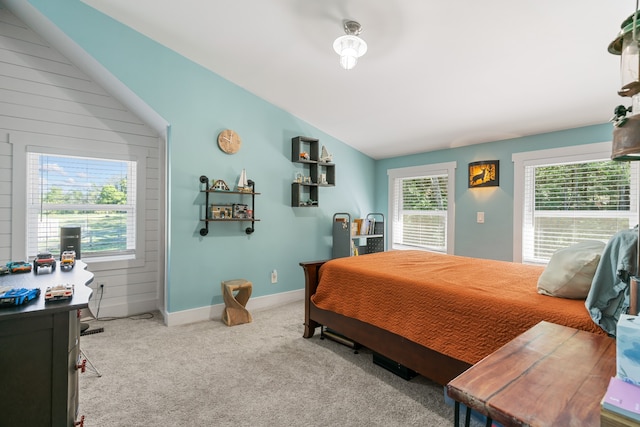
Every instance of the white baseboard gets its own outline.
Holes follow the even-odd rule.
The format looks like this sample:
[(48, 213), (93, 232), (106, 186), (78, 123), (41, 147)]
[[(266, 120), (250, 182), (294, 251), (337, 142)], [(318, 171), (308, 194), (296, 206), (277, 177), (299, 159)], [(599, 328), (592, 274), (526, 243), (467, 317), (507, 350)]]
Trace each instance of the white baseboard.
[[(225, 304), (217, 304), (211, 306), (169, 313), (161, 310), (166, 326), (175, 326), (203, 321), (214, 320), (221, 320)], [(246, 308), (250, 311), (258, 311), (275, 307), (292, 302), (304, 300), (304, 289), (297, 290), (259, 297), (251, 298), (248, 302)]]

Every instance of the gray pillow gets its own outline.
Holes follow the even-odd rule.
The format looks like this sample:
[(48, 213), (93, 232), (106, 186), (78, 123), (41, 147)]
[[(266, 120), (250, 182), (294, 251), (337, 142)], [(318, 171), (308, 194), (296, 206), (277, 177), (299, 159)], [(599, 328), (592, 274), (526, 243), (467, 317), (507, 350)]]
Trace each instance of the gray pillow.
[(606, 244), (600, 241), (588, 240), (573, 245), (569, 247), (557, 250), (552, 256), (547, 266), (539, 278), (537, 287), (540, 294), (571, 299), (585, 299), (588, 294), (592, 280)]

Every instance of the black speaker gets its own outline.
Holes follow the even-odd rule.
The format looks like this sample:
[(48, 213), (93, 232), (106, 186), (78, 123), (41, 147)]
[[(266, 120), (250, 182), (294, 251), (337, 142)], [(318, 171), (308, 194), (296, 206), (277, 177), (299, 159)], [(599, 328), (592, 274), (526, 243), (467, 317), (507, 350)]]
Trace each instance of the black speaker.
[(81, 227), (76, 227), (66, 226), (60, 228), (60, 253), (61, 253), (67, 250), (74, 250), (76, 254), (76, 259), (81, 259)]

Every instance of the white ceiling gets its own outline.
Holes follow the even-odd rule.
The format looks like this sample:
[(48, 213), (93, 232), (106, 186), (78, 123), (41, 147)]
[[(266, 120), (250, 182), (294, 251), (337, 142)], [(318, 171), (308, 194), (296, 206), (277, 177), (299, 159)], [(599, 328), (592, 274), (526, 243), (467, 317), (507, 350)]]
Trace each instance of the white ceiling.
[[(619, 30), (621, 22), (635, 10), (631, 0), (314, 0), (82, 0), (88, 4), (305, 121), (375, 159), (455, 147), (606, 122), (617, 104), (630, 104), (616, 94), (620, 86), (618, 70), (619, 58), (606, 51)], [(333, 40), (344, 33), (341, 22), (345, 19), (360, 21), (369, 50), (352, 71), (343, 70), (332, 47)]]

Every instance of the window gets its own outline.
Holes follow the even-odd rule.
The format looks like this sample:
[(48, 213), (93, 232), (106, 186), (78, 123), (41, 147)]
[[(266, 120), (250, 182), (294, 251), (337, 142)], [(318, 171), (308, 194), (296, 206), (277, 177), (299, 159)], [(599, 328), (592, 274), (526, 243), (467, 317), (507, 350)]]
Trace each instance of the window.
[(81, 252), (83, 258), (117, 256), (127, 258), (134, 258), (136, 249), (136, 161), (80, 157), (29, 152), (27, 156), (27, 254), (33, 256), (40, 251), (49, 250), (57, 254), (60, 249), (60, 226), (79, 226), (81, 230)]
[(389, 182), (389, 217), (391, 221), (390, 240), (391, 249), (421, 249), (453, 254), (453, 236), (454, 212), (452, 204), (454, 190), (455, 162), (397, 169), (388, 170)]
[(580, 153), (582, 146), (573, 149), (581, 154), (563, 155), (554, 159), (544, 156), (540, 158), (531, 158), (516, 165), (516, 174), (522, 173), (521, 238), (521, 261), (529, 263), (546, 263), (556, 250), (584, 240), (600, 240), (605, 242), (619, 230), (632, 228), (637, 222), (638, 165), (632, 162), (615, 162), (610, 160), (610, 148), (602, 151), (595, 150), (591, 153)]

